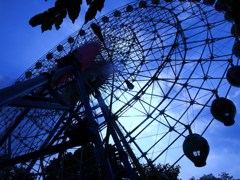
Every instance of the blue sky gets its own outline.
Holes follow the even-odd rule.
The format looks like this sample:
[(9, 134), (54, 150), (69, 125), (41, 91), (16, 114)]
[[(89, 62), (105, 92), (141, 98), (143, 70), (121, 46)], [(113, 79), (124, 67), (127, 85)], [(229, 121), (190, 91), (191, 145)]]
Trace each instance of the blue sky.
[[(42, 33), (40, 27), (32, 28), (28, 23), (29, 19), (36, 14), (42, 12), (50, 7), (54, 4), (54, 0), (48, 0), (48, 2), (41, 0), (29, 1), (31, 0), (23, 0), (19, 1), (15, 0), (9, 0), (7, 1), (0, 1), (0, 25), (1, 29), (0, 40), (1, 63), (0, 68), (0, 88), (4, 87), (11, 84), (29, 67), (44, 54), (45, 54), (53, 47), (66, 37), (77, 30), (83, 23), (83, 19), (79, 18), (73, 25), (69, 20), (65, 20), (61, 27), (61, 29), (57, 31), (53, 28), (53, 30)], [(210, 154), (205, 167), (201, 168), (195, 168), (191, 162), (185, 158), (179, 163), (182, 167), (181, 172), (181, 179), (186, 179), (192, 176), (198, 177), (203, 174), (212, 173), (216, 175), (223, 171), (229, 172), (229, 173), (237, 178), (240, 178), (240, 160), (239, 156), (240, 142), (240, 138), (239, 124), (240, 115), (238, 111), (235, 125), (231, 127), (225, 127), (215, 120), (208, 130), (205, 135), (211, 147)], [(101, 14), (103, 15), (113, 9), (125, 4), (129, 1), (120, 1), (106, 0), (106, 4)], [(230, 96), (238, 108), (239, 106), (239, 98), (240, 90), (234, 87)], [(87, 6), (83, 5), (82, 10), (81, 17), (86, 11)]]
[[(66, 37), (77, 30), (83, 23), (83, 18), (79, 18), (73, 25), (68, 19), (63, 23), (60, 30), (56, 31), (54, 27), (52, 31), (49, 31), (42, 33), (40, 27), (32, 28), (28, 23), (29, 19), (34, 15), (42, 12), (53, 6), (55, 1), (51, 0), (46, 2), (43, 0), (37, 0), (33, 1), (23, 0), (19, 1), (12, 0), (8, 1), (0, 1), (0, 10), (1, 32), (0, 39), (2, 43), (0, 45), (2, 57), (1, 56), (0, 77), (0, 88), (14, 81), (20, 75), (31, 65), (38, 59), (51, 49), (58, 43)], [(124, 1), (116, 3), (110, 5), (112, 6), (107, 6), (102, 10), (102, 14), (110, 10), (125, 4)], [(87, 8), (86, 5), (82, 5), (81, 17), (85, 13)]]

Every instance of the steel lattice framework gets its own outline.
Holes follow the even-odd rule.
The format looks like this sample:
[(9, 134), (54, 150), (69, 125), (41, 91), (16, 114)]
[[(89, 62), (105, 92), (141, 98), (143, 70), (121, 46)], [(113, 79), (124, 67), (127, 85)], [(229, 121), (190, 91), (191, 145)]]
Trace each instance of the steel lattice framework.
[[(98, 150), (104, 151), (105, 145), (100, 144), (109, 137), (109, 143), (115, 145), (119, 152), (125, 152), (128, 156), (128, 160), (122, 160), (125, 167), (136, 167), (141, 175), (141, 168), (137, 165), (146, 163), (150, 166), (154, 163), (169, 163), (174, 165), (184, 156), (181, 148), (184, 140), (190, 131), (203, 135), (214, 119), (210, 113), (211, 102), (218, 96), (225, 97), (229, 94), (231, 87), (225, 77), (227, 71), (232, 64), (238, 65), (239, 59), (233, 56), (231, 47), (235, 40), (229, 31), (230, 23), (225, 20), (223, 14), (217, 12), (212, 7), (197, 3), (173, 1), (156, 4), (147, 1), (146, 7), (138, 2), (131, 3), (85, 25), (79, 30), (60, 43), (41, 58), (20, 77), (13, 86), (2, 92), (9, 95), (1, 99), (0, 122), (0, 154), (3, 160), (0, 166), (6, 169), (11, 165), (25, 166), (26, 170), (39, 177), (48, 176), (44, 172), (44, 168), (48, 166), (53, 157), (64, 158), (64, 152), (74, 152), (81, 144), (72, 144), (66, 134), (69, 128), (87, 118), (91, 119), (89, 123), (94, 132), (98, 132), (98, 141), (94, 144)], [(76, 73), (60, 83), (56, 83), (56, 79), (67, 72), (72, 71), (73, 67), (67, 67), (60, 70), (57, 67), (57, 60), (70, 54), (80, 47), (91, 42), (97, 42), (100, 46), (100, 51), (94, 60), (101, 70), (107, 75), (98, 76), (96, 69)], [(100, 41), (91, 27), (92, 22), (100, 28), (104, 41)], [(100, 64), (107, 63), (107, 68), (101, 69)], [(16, 89), (20, 89), (21, 93), (13, 95)], [(100, 82), (96, 86), (93, 82)]]

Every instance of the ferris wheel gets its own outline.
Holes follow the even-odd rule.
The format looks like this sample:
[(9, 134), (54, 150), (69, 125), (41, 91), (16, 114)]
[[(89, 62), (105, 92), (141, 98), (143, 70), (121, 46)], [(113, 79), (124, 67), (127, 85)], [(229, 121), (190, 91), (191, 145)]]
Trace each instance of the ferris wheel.
[[(13, 167), (25, 167), (25, 172), (34, 177), (45, 178), (50, 177), (46, 169), (56, 158), (60, 168), (67, 152), (75, 153), (76, 149), (89, 147), (89, 143), (93, 147), (98, 164), (97, 168), (105, 179), (114, 179), (115, 174), (110, 158), (107, 153), (113, 147), (118, 154), (119, 162), (125, 171), (124, 178), (133, 179), (146, 175), (142, 167), (143, 163), (150, 167), (157, 163), (168, 163), (174, 166), (183, 158), (189, 158), (196, 167), (205, 166), (210, 147), (203, 135), (214, 120), (219, 120), (226, 126), (233, 125), (237, 107), (227, 98), (232, 86), (240, 86), (239, 77), (239, 69), (240, 44), (238, 40), (239, 30), (223, 4), (218, 1), (215, 5), (218, 11), (213, 7), (214, 1), (199, 2), (195, 1), (139, 1), (131, 3), (85, 25), (79, 30), (67, 38), (42, 57), (21, 76), (13, 86), (0, 90), (0, 169), (7, 171)], [(51, 172), (54, 177), (61, 177), (61, 170), (57, 168)], [(82, 159), (78, 159), (79, 174), (84, 163)]]

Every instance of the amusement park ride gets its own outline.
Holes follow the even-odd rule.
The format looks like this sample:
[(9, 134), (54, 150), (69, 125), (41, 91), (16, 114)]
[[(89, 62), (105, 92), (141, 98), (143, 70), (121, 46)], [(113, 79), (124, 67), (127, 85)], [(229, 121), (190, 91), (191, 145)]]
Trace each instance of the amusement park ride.
[[(226, 126), (233, 126), (236, 108), (232, 101), (227, 98), (233, 86), (240, 87), (240, 68), (239, 64), (240, 50), (240, 43), (238, 39), (240, 34), (240, 15), (236, 7), (239, 7), (238, 1), (217, 0), (189, 1), (176, 1), (169, 0), (163, 1), (153, 0), (133, 2), (85, 25), (78, 31), (70, 36), (46, 54), (24, 73), (13, 85), (0, 90), (0, 173), (4, 174), (15, 168), (25, 167), (25, 178), (32, 177), (46, 179), (51, 175), (44, 169), (55, 159), (59, 160), (56, 167), (50, 174), (61, 178), (61, 170), (66, 153), (73, 152), (78, 148), (91, 144), (94, 149), (94, 156), (97, 160), (97, 167), (100, 177), (104, 179), (114, 179), (116, 174), (110, 161), (109, 148), (114, 147), (118, 157), (118, 161), (125, 172), (122, 178), (135, 179), (147, 176), (141, 164), (146, 164), (150, 168), (154, 168), (154, 163), (164, 162), (174, 166), (183, 158), (187, 157), (198, 167), (205, 166), (210, 147), (207, 141), (203, 136), (212, 122), (218, 120)], [(78, 158), (79, 175), (84, 163)], [(226, 44), (234, 46), (229, 48)], [(158, 177), (163, 176), (159, 172)]]

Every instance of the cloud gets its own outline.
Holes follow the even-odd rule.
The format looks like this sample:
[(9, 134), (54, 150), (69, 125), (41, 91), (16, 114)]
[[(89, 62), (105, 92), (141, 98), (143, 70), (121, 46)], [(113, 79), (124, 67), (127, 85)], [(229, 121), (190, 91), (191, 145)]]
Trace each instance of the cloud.
[(15, 81), (11, 78), (7, 76), (1, 75), (0, 76), (0, 89), (1, 89), (8, 86), (13, 84), (14, 82)]
[(240, 89), (239, 89), (235, 91), (234, 92), (232, 96), (234, 98), (239, 97), (240, 93)]

